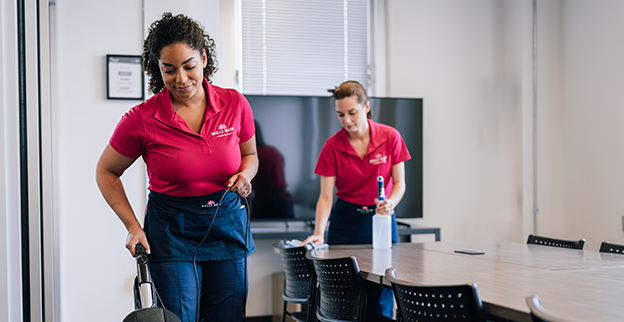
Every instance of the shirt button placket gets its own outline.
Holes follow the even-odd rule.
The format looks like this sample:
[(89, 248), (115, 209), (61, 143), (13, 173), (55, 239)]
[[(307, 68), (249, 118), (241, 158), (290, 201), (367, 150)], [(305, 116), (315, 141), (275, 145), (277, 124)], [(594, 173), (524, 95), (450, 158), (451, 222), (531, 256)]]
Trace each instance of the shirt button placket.
[(208, 148), (207, 142), (201, 137), (197, 137), (198, 143), (201, 149), (201, 151), (206, 151), (210, 150)]

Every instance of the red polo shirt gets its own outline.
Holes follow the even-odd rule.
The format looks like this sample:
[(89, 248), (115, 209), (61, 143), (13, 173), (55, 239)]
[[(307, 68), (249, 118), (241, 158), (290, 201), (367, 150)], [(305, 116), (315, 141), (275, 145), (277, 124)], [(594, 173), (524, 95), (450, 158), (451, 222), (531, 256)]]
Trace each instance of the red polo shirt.
[(370, 128), (370, 142), (365, 156), (362, 160), (348, 140), (348, 134), (344, 128), (339, 131), (327, 140), (322, 149), (314, 172), (319, 175), (330, 177), (336, 176), (335, 184), (337, 189), (336, 196), (348, 202), (363, 205), (374, 205), (374, 200), (377, 196), (377, 177), (381, 175), (384, 179), (387, 198), (392, 188), (392, 166), (410, 159), (411, 157), (403, 140), (398, 131), (391, 127), (368, 120)]
[(208, 101), (200, 134), (193, 132), (179, 115), (173, 111), (170, 93), (166, 88), (146, 101), (134, 107), (124, 115), (118, 124), (110, 140), (111, 145), (115, 151), (129, 158), (137, 158), (141, 155), (146, 163), (149, 180), (149, 190), (174, 196), (201, 196), (225, 189), (229, 178), (240, 170), (241, 158), (239, 143), (249, 141), (255, 132), (252, 110), (245, 97), (234, 89), (225, 89), (210, 85), (205, 78), (203, 84), (207, 94)]

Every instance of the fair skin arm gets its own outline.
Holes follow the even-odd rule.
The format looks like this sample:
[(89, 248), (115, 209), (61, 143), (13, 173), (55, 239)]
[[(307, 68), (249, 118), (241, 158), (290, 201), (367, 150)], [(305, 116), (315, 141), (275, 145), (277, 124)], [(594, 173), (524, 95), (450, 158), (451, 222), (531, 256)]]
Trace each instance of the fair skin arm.
[(126, 243), (126, 247), (135, 257), (135, 247), (139, 242), (145, 247), (148, 254), (150, 253), (150, 248), (144, 232), (133, 211), (128, 200), (120, 177), (124, 172), (136, 159), (126, 157), (115, 151), (109, 144), (106, 147), (100, 158), (96, 167), (96, 182), (105, 200), (120, 219), (126, 228), (128, 232)]
[(309, 236), (302, 244), (303, 245), (310, 241), (312, 241), (317, 246), (324, 243), (324, 236), (326, 225), (330, 215), (333, 202), (333, 193), (335, 182), (335, 176), (330, 177), (321, 176), (320, 182), (321, 190), (318, 201), (317, 200), (316, 212), (315, 231), (313, 235)]
[(375, 197), (375, 202), (377, 207), (376, 213), (386, 215), (386, 214), (390, 215), (394, 212), (394, 208), (398, 205), (402, 198), (404, 194), (406, 189), (405, 178), (405, 172), (404, 161), (392, 166), (392, 180), (393, 186), (391, 190), (390, 194), (386, 200), (380, 201)]

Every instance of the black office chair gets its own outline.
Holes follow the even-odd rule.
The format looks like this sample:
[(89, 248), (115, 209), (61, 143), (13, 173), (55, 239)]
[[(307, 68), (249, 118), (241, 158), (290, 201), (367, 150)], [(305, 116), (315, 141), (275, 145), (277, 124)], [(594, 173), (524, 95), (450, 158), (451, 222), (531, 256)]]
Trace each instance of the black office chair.
[(480, 299), (476, 283), (459, 285), (439, 286), (422, 286), (416, 285), (399, 280), (395, 269), (389, 267), (385, 272), (385, 277), (391, 284), (394, 291), (400, 321), (485, 321), (484, 316), (482, 303)]
[(552, 315), (552, 314), (542, 307), (540, 299), (537, 295), (526, 297), (526, 301), (531, 311), (531, 317), (533, 322), (566, 322), (566, 320), (561, 319)]
[(315, 250), (310, 250), (305, 256), (313, 262), (314, 269), (312, 278), (317, 281), (317, 285), (318, 289), (315, 294), (316, 318), (322, 322), (342, 322), (346, 321), (359, 322), (365, 321), (366, 317), (366, 295), (357, 262), (356, 257), (350, 257), (327, 259), (317, 258)]
[(556, 239), (545, 237), (537, 236), (532, 234), (528, 236), (527, 244), (532, 244), (548, 246), (566, 248), (577, 249), (582, 250), (584, 246), (585, 239), (581, 239), (577, 241), (572, 241)]
[(604, 252), (620, 254), (624, 254), (624, 245), (620, 244), (611, 243), (608, 241), (603, 241), (601, 245), (599, 252)]
[[(312, 270), (311, 264), (305, 255), (309, 247), (302, 246), (300, 247), (287, 247), (285, 241), (281, 240), (274, 243), (273, 247), (279, 251), (284, 269), (285, 276), (284, 289), (282, 296), (284, 302), (282, 318), (282, 322), (284, 322), (288, 314), (296, 321), (314, 321), (313, 313), (310, 308), (314, 305), (311, 301), (310, 295), (312, 287), (312, 276), (310, 273)], [(288, 303), (301, 304), (302, 310), (298, 312), (288, 312), (287, 307)]]

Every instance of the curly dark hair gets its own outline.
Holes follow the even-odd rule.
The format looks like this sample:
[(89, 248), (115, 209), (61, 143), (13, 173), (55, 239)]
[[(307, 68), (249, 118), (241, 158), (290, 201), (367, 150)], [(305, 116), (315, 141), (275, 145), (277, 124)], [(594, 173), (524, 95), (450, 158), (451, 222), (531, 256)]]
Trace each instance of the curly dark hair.
[(207, 57), (207, 64), (204, 70), (204, 77), (212, 84), (211, 78), (217, 70), (216, 51), (216, 46), (214, 41), (205, 31), (201, 24), (182, 14), (174, 16), (169, 12), (163, 13), (161, 19), (153, 22), (149, 29), (149, 33), (144, 42), (143, 49), (143, 69), (149, 77), (149, 91), (155, 94), (165, 88), (158, 62), (163, 48), (176, 43), (183, 43), (200, 52), (205, 49)]

